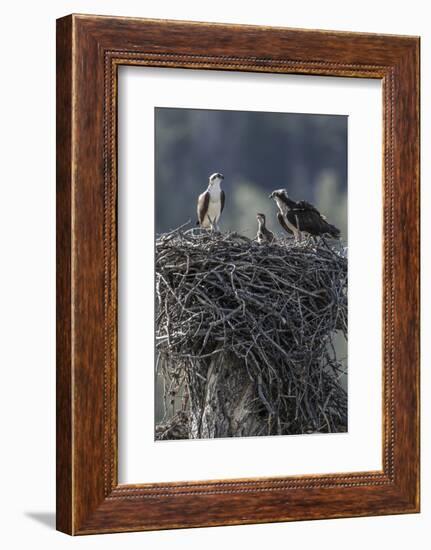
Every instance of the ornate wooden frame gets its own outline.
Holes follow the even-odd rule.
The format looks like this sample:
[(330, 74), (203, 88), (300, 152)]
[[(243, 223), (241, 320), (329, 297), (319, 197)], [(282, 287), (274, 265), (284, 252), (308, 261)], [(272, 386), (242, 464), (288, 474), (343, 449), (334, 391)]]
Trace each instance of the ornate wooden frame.
[[(57, 529), (70, 534), (79, 534), (343, 517), (419, 512), (419, 38), (413, 37), (184, 22), (73, 15), (57, 20), (57, 510)], [(198, 482), (119, 485), (117, 478), (117, 357), (116, 152), (116, 113), (117, 67), (125, 64), (203, 69), (379, 78), (383, 84), (384, 165), (383, 368), (383, 470), (337, 474)]]

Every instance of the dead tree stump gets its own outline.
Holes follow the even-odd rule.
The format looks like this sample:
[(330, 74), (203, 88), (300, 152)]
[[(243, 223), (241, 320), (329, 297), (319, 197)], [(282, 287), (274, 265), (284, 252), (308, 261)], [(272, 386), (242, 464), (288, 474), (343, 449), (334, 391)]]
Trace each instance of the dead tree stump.
[(264, 422), (254, 402), (255, 398), (255, 385), (248, 377), (244, 376), (244, 366), (233, 354), (219, 354), (210, 361), (208, 366), (205, 384), (197, 388), (192, 385), (188, 385), (190, 394), (190, 439), (205, 438), (234, 437), (243, 436), (256, 436), (265, 431)]

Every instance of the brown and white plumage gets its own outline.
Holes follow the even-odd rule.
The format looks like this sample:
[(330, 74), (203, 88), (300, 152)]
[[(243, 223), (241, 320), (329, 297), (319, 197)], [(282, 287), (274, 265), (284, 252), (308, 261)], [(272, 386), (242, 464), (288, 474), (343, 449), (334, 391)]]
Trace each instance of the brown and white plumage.
[(225, 194), (220, 185), (224, 178), (223, 174), (215, 173), (210, 176), (207, 190), (198, 197), (197, 208), (197, 224), (201, 227), (207, 229), (218, 229), (218, 224), (225, 205)]
[(289, 233), (294, 235), (296, 240), (300, 241), (303, 233), (312, 236), (321, 236), (328, 235), (334, 238), (340, 238), (340, 230), (333, 225), (327, 222), (325, 217), (311, 204), (305, 201), (300, 201), (296, 202), (289, 198), (285, 189), (279, 189), (271, 193), (270, 198), (274, 199), (279, 210), (277, 216), (280, 225)]
[(274, 241), (274, 235), (266, 226), (266, 219), (265, 215), (261, 213), (257, 213), (258, 229), (256, 237), (258, 242), (261, 244), (264, 243), (270, 243)]
[(284, 219), (284, 218), (283, 214), (279, 211), (277, 213), (277, 219), (279, 222), (279, 223), (284, 230), (291, 235), (293, 234), (293, 231), (289, 228)]

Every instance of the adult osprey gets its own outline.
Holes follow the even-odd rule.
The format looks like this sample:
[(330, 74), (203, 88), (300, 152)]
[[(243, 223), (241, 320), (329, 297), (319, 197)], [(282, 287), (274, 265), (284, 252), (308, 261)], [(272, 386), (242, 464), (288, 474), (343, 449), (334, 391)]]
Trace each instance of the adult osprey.
[(266, 228), (266, 216), (262, 213), (257, 213), (256, 217), (258, 222), (257, 241), (261, 244), (265, 242), (269, 242), (269, 243), (273, 242), (274, 238), (274, 234), (270, 230)]
[(278, 209), (277, 217), (280, 224), (287, 232), (295, 235), (295, 240), (302, 241), (302, 234), (307, 234), (313, 236), (318, 236), (329, 235), (334, 238), (340, 238), (340, 230), (333, 225), (328, 223), (323, 215), (311, 204), (305, 201), (296, 202), (289, 198), (286, 189), (280, 189), (272, 192), (269, 197), (274, 199), (277, 205)]
[(221, 173), (214, 173), (209, 178), (209, 182), (207, 190), (198, 197), (197, 210), (198, 225), (203, 228), (218, 229), (218, 223), (225, 204), (225, 194), (220, 185), (224, 177)]

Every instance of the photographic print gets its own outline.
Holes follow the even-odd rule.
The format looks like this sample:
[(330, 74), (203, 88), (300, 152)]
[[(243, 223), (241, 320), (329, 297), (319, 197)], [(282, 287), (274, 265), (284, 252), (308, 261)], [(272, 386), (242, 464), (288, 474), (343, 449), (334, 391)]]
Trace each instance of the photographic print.
[(348, 428), (347, 401), (348, 360), (347, 355), (348, 321), (347, 116), (335, 115), (192, 109), (157, 107), (155, 111), (155, 267), (156, 300), (155, 337), (156, 354), (155, 377), (155, 440), (164, 440), (272, 436), (346, 432)]

